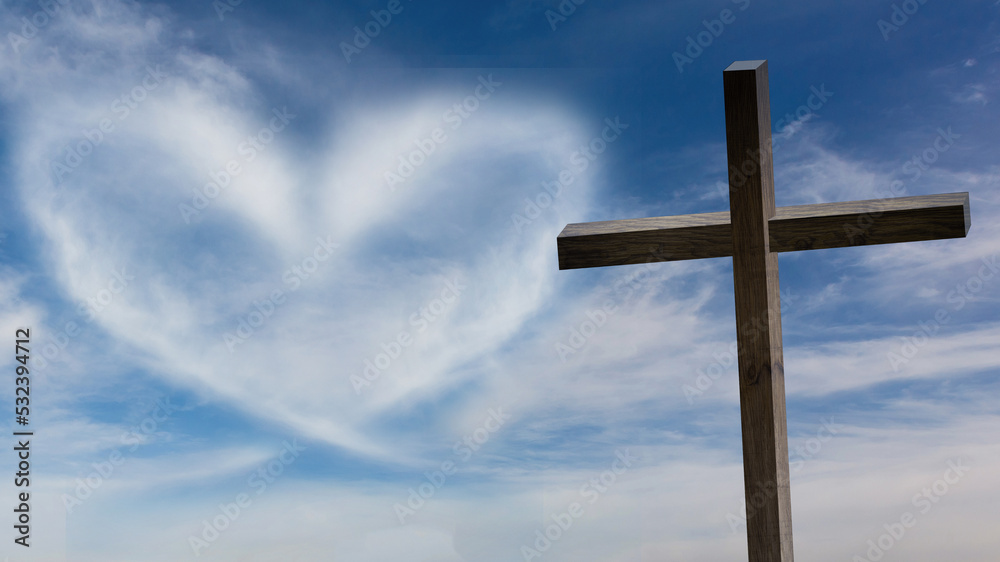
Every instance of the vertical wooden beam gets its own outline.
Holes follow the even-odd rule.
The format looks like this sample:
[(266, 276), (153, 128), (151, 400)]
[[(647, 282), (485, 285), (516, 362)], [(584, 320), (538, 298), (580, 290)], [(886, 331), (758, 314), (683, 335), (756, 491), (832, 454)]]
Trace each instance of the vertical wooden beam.
[(739, 374), (749, 558), (749, 562), (793, 562), (793, 552), (788, 458), (777, 254), (769, 248), (769, 219), (775, 215), (767, 69), (767, 61), (739, 61), (724, 70), (725, 113), (729, 173)]

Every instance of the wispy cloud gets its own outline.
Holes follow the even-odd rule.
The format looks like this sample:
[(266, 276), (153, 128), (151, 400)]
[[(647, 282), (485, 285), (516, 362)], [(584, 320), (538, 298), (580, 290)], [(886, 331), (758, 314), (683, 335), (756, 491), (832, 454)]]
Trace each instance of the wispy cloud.
[[(725, 206), (725, 146), (707, 133), (681, 151), (662, 148), (661, 133), (686, 119), (680, 114), (638, 116), (615, 94), (594, 102), (593, 69), (561, 73), (518, 68), (408, 69), (391, 59), (393, 44), (413, 28), (395, 23), (371, 66), (333, 64), (317, 46), (280, 40), (253, 26), (250, 6), (218, 23), (211, 9), (191, 19), (162, 7), (99, 0), (63, 8), (15, 52), (9, 43), (0, 60), (9, 200), (30, 227), (30, 250), (4, 245), (0, 273), (0, 326), (33, 326), (38, 395), (40, 493), (56, 503), (118, 449), (126, 459), (64, 525), (72, 527), (73, 560), (176, 560), (193, 555), (189, 542), (278, 454), (272, 442), (296, 439), (310, 447), (207, 548), (211, 557), (388, 559), (443, 560), (513, 559), (576, 501), (587, 508), (545, 551), (544, 560), (663, 558), (707, 561), (744, 555), (746, 538), (727, 520), (743, 499), (731, 265), (726, 259), (559, 272), (554, 239), (567, 222), (719, 210)], [(967, 239), (786, 254), (781, 260), (790, 441), (803, 446), (829, 416), (843, 427), (792, 475), (799, 556), (844, 560), (859, 552), (958, 456), (975, 467), (892, 553), (916, 561), (942, 560), (942, 537), (961, 530), (971, 561), (990, 551), (988, 514), (997, 499), (995, 428), (996, 312), (1000, 172), (989, 161), (971, 164), (974, 130), (916, 165), (948, 123), (888, 122), (886, 135), (907, 140), (893, 149), (852, 152), (831, 120), (843, 99), (786, 126), (774, 161), (779, 206), (969, 190), (974, 224)], [(631, 6), (611, 14), (586, 3), (565, 29), (518, 45), (567, 45), (599, 30), (624, 29), (635, 43), (669, 18), (668, 7)], [(940, 89), (959, 121), (989, 110), (994, 78), (953, 79), (988, 66), (982, 56)], [(488, 23), (500, 34), (547, 24), (538, 3), (511, 2)], [(458, 468), (403, 525), (393, 508), (449, 460)], [(122, 439), (148, 416), (138, 402), (161, 393), (184, 396), (181, 407), (127, 444)], [(617, 115), (630, 125), (583, 167), (579, 158)], [(625, 471), (614, 471), (616, 452), (628, 449), (638, 460)], [(235, 54), (204, 40), (206, 18)], [(19, 29), (23, 12), (0, 16), (0, 29)], [(509, 415), (496, 431), (483, 428), (490, 411)], [(650, 100), (672, 89), (649, 78)]]

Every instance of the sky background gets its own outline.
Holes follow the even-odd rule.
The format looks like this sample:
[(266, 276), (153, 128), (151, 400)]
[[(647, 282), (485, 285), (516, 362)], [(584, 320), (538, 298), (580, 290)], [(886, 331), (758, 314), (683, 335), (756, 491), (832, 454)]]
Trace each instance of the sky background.
[[(333, 560), (350, 562), (679, 561), (747, 560), (731, 258), (559, 272), (555, 238), (567, 223), (728, 210), (722, 71), (735, 60), (768, 59), (778, 206), (969, 191), (973, 226), (965, 239), (782, 254), (780, 268), (795, 551), (800, 560), (996, 561), (1000, 496), (1000, 167), (997, 163), (1000, 79), (1000, 5), (993, 2), (595, 1), (264, 3), (266, 2), (4, 2), (0, 12), (0, 332), (12, 346), (1, 356), (4, 409), (2, 555), (17, 561)], [(30, 429), (31, 549), (15, 545), (15, 430)], [(30, 426), (14, 424), (14, 334), (30, 327)]]

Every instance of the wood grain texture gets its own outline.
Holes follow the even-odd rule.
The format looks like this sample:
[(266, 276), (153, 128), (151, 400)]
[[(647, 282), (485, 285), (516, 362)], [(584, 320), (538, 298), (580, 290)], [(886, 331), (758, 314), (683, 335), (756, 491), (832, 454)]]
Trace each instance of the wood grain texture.
[(749, 562), (793, 562), (793, 550), (778, 271), (778, 252), (966, 237), (971, 225), (969, 193), (959, 193), (775, 208), (766, 61), (734, 62), (723, 74), (724, 80), (730, 211), (689, 215), (569, 224), (557, 238), (560, 269), (568, 269), (730, 256), (733, 260)]
[(732, 240), (729, 211), (701, 214), (573, 224), (567, 225), (557, 239), (560, 270), (581, 268), (731, 256), (732, 252)]
[(919, 241), (965, 237), (971, 226), (968, 192), (962, 193), (917, 196), (874, 200), (806, 205), (780, 208), (771, 222), (770, 240), (778, 252)]
[(793, 562), (793, 551), (788, 457), (777, 253), (770, 250), (769, 221), (775, 214), (767, 68), (766, 60), (733, 63), (724, 73), (726, 130), (729, 171), (733, 264), (737, 329), (739, 377), (749, 562)]
[[(966, 237), (971, 225), (969, 193), (958, 193), (780, 207), (769, 221), (769, 239), (771, 251), (782, 252)], [(729, 211), (710, 213), (569, 224), (557, 238), (560, 270), (653, 262), (732, 256), (732, 230)]]

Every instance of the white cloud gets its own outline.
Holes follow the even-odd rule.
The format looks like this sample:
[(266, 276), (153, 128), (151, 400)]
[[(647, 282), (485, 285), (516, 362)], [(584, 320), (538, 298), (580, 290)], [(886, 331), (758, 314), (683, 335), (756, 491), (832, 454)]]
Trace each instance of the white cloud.
[[(82, 302), (113, 289), (115, 273), (133, 278), (95, 318), (102, 330), (148, 359), (140, 361), (169, 380), (218, 395), (245, 410), (361, 453), (399, 459), (362, 426), (373, 416), (463, 384), (474, 372), (456, 378), (456, 368), (494, 350), (544, 304), (556, 272), (552, 242), (567, 213), (588, 202), (591, 173), (580, 174), (555, 204), (520, 234), (511, 225), (510, 214), (523, 212), (520, 200), (542, 191), (537, 177), (556, 178), (574, 148), (587, 139), (571, 115), (500, 88), (457, 128), (442, 115), (480, 85), (474, 77), (458, 92), (399, 93), (392, 112), (381, 106), (336, 106), (320, 151), (308, 158), (298, 155), (295, 118), (287, 132), (258, 133), (278, 118), (260, 95), (240, 72), (214, 57), (179, 47), (169, 32), (137, 9), (104, 12), (118, 35), (102, 33), (82, 14), (60, 28), (68, 34), (40, 36), (21, 62), (47, 62), (18, 75), (24, 123), (17, 133), (26, 139), (19, 162), (34, 163), (62, 155), (63, 146), (87, 146), (80, 130), (107, 119), (116, 124), (75, 167), (55, 174), (28, 163), (19, 171), (25, 206), (52, 248), (49, 266), (71, 302)], [(411, 331), (415, 343), (365, 395), (357, 396), (349, 379), (401, 331)], [(384, 173), (436, 127), (445, 128), (449, 137), (395, 194), (387, 188)], [(446, 279), (466, 282), (469, 292), (423, 331), (410, 322), (410, 313), (435, 303)], [(271, 317), (231, 354), (223, 340), (277, 289), (287, 293)], [(215, 199), (203, 185), (233, 159), (244, 169)], [(127, 115), (113, 110), (122, 86), (146, 89)], [(209, 201), (189, 226), (178, 211), (179, 204), (195, 206), (191, 189), (201, 190)], [(317, 237), (339, 245), (314, 273)], [(58, 51), (42, 54), (48, 44), (69, 44), (89, 54), (80, 61)], [(239, 148), (249, 134), (264, 142), (252, 161)], [(43, 85), (56, 85), (43, 106), (27, 94)], [(294, 286), (283, 273), (296, 265), (310, 274)], [(377, 255), (395, 247), (409, 249), (389, 263)], [(58, 128), (27, 127), (35, 120), (65, 124)], [(148, 66), (167, 77), (152, 79)]]
[[(599, 186), (612, 180), (599, 159), (531, 223), (519, 228), (510, 220), (569, 164), (569, 154), (596, 134), (589, 122), (493, 73), (505, 84), (455, 129), (443, 115), (478, 86), (476, 73), (456, 73), (446, 85), (418, 87), (389, 70), (349, 79), (280, 71), (295, 56), (268, 44), (265, 73), (314, 88), (285, 101), (265, 92), (243, 67), (196, 49), (171, 21), (133, 5), (99, 2), (52, 23), (20, 56), (0, 62), (0, 82), (13, 119), (15, 180), (24, 211), (41, 235), (45, 271), (60, 288), (51, 301), (5, 304), (3, 325), (62, 321), (81, 301), (111, 299), (52, 365), (50, 447), (66, 465), (42, 481), (54, 490), (74, 483), (74, 471), (116, 445), (123, 427), (97, 418), (84, 399), (122, 384), (135, 369), (300, 437), (332, 445), (398, 472), (382, 480), (351, 482), (337, 465), (315, 481), (291, 474), (251, 506), (210, 549), (220, 559), (249, 556), (381, 560), (392, 556), (443, 562), (518, 550), (547, 518), (578, 496), (581, 484), (606, 469), (616, 447), (634, 446), (644, 456), (544, 559), (664, 557), (707, 561), (743, 555), (746, 540), (725, 522), (742, 497), (738, 443), (738, 390), (734, 365), (721, 363), (734, 337), (730, 267), (726, 260), (662, 264), (629, 285), (641, 265), (598, 272), (558, 272), (554, 240), (563, 224), (590, 218)], [(974, 315), (974, 307), (996, 303), (992, 280), (960, 311), (947, 298), (956, 283), (968, 282), (995, 249), (997, 172), (960, 173), (936, 167), (913, 190), (972, 192), (974, 225), (968, 239), (788, 255), (781, 264), (799, 301), (788, 309), (785, 326), (827, 338), (785, 346), (789, 403), (863, 397), (885, 385), (912, 386), (951, 377), (962, 384), (996, 371), (997, 324)], [(914, 561), (942, 559), (932, 544), (964, 524), (971, 545), (989, 533), (949, 504), (979, 515), (996, 503), (996, 447), (987, 431), (997, 415), (984, 400), (960, 409), (973, 390), (955, 396), (881, 401), (888, 411), (857, 416), (796, 478), (793, 493), (800, 555), (850, 557), (955, 455), (969, 455), (978, 468), (898, 551)], [(103, 537), (107, 528), (120, 529), (121, 541), (87, 543), (73, 559), (175, 559), (189, 555), (188, 538), (245, 484), (245, 472), (268, 458), (266, 448), (199, 441), (164, 430), (146, 456), (132, 458), (74, 527), (77, 536)], [(831, 148), (829, 131), (811, 118), (798, 123), (776, 159), (779, 205), (874, 198), (903, 173), (895, 165), (849, 157)], [(513, 416), (407, 526), (399, 527), (392, 505), (407, 498), (407, 475), (454, 457), (451, 444), (479, 428), (488, 409), (504, 407)], [(899, 352), (916, 321), (944, 306), (953, 317), (895, 371), (887, 353)], [(243, 171), (188, 224), (177, 209), (233, 159)], [(45, 161), (64, 158), (104, 118), (117, 124), (81, 163), (56, 183)], [(394, 191), (385, 176), (437, 127), (448, 135)], [(297, 117), (250, 161), (239, 147), (285, 107)], [(112, 108), (160, 63), (168, 76), (123, 118)], [(556, 344), (569, 342), (610, 298), (616, 308), (564, 361)], [(666, 169), (680, 159), (708, 168), (724, 155), (716, 144), (653, 163)], [(717, 364), (724, 374), (690, 404), (682, 388)], [(351, 380), (382, 354), (390, 365), (358, 395)], [(222, 337), (257, 315), (265, 320), (231, 353)], [(22, 293), (26, 278), (6, 271), (0, 281), (0, 303)], [(219, 482), (205, 497), (167, 497), (163, 490), (189, 490)], [(600, 207), (640, 217), (649, 209), (611, 200)], [(725, 166), (718, 173), (688, 191), (713, 194)], [(904, 426), (930, 411), (937, 427)], [(133, 278), (121, 292), (112, 288), (123, 267)], [(442, 294), (450, 282), (465, 287), (449, 303)], [(853, 307), (871, 314), (860, 319), (832, 314)], [(317, 238), (338, 246), (319, 260)], [(818, 282), (804, 274), (833, 272)], [(797, 430), (815, 422), (791, 419)], [(412, 343), (395, 347), (403, 331)]]

